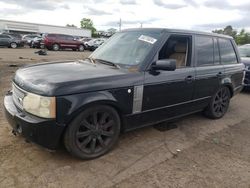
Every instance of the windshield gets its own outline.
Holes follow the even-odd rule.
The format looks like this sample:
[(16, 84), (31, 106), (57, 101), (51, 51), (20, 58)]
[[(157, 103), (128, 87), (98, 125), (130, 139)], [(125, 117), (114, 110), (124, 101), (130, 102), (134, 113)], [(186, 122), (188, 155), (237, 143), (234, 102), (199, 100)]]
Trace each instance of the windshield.
[(149, 31), (131, 31), (129, 32), (124, 32), (118, 33), (113, 36), (106, 42), (95, 51), (90, 57), (95, 59), (99, 59), (116, 64), (123, 65), (132, 66), (137, 65), (143, 62), (143, 61), (149, 52), (153, 47), (153, 46), (160, 36), (160, 32), (158, 31), (151, 32)]
[(247, 46), (242, 46), (237, 49), (239, 49), (240, 57), (250, 57), (250, 45), (249, 47)]

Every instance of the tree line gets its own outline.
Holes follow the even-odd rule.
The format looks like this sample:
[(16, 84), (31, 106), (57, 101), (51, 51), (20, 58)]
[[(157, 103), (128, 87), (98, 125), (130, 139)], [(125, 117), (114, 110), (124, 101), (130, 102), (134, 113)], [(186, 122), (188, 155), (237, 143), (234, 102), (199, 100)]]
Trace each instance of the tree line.
[[(234, 28), (230, 25), (229, 25), (222, 29), (218, 29), (211, 31), (214, 33), (222, 34), (232, 36), (238, 45), (249, 44), (250, 42), (250, 33), (245, 30), (246, 29), (241, 29), (240, 32), (237, 32), (237, 30), (233, 29)], [(92, 20), (88, 18), (83, 18), (80, 22), (80, 27), (82, 28), (91, 30), (92, 36), (93, 37), (98, 37), (96, 31), (97, 31), (96, 28), (95, 28)], [(68, 24), (65, 26), (72, 27), (76, 27), (76, 26), (72, 24)], [(115, 32), (115, 29), (111, 28), (107, 31), (114, 32)]]
[[(87, 29), (91, 31), (92, 37), (99, 37), (99, 34), (97, 33), (97, 29), (96, 29), (92, 20), (88, 18), (84, 18), (80, 20), (80, 28)], [(107, 31), (111, 33), (115, 33), (116, 31), (116, 29), (112, 28), (108, 29)], [(77, 28), (78, 27), (73, 24), (68, 24), (65, 26), (69, 27), (73, 27)]]
[(249, 44), (250, 42), (250, 33), (245, 30), (246, 29), (241, 29), (240, 32), (237, 32), (237, 30), (233, 29), (234, 28), (230, 25), (227, 26), (223, 29), (214, 30), (211, 32), (215, 33), (227, 35), (232, 36), (238, 45)]

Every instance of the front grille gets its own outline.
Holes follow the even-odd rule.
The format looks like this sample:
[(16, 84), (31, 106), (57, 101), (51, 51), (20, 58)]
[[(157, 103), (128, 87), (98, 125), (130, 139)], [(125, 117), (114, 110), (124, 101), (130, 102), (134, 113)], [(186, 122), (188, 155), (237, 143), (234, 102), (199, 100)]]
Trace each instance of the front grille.
[(23, 109), (23, 105), (22, 102), (23, 104), (23, 99), (26, 94), (26, 92), (21, 89), (13, 83), (12, 85), (13, 99), (14, 103), (19, 109)]

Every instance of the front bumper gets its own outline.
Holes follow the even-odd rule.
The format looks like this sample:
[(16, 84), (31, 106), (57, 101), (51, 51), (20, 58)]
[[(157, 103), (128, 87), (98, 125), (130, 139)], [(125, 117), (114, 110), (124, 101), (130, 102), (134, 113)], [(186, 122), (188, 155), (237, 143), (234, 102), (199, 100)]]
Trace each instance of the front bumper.
[(14, 105), (11, 92), (10, 92), (5, 96), (4, 100), (4, 104), (5, 114), (8, 121), (11, 126), (15, 132), (19, 133), (23, 136), (28, 140), (36, 143), (40, 145), (49, 149), (56, 149), (60, 141), (60, 139), (64, 129), (64, 126), (56, 124), (56, 120), (45, 119), (26, 114), (21, 111)]
[(250, 87), (250, 70), (248, 69), (246, 69), (245, 72), (244, 85), (244, 87)]

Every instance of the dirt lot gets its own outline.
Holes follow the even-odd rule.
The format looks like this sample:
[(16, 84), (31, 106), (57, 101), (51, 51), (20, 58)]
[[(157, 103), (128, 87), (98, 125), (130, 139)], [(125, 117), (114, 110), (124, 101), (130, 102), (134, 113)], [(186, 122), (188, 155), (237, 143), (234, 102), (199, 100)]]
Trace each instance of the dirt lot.
[(223, 119), (217, 120), (210, 120), (205, 118), (200, 114), (196, 114), (182, 119), (176, 122), (177, 128), (166, 131), (160, 131), (152, 127), (142, 129), (121, 135), (121, 139), (113, 151), (101, 158), (90, 161), (82, 161), (72, 157), (68, 153), (62, 149), (55, 152), (51, 152), (34, 144), (28, 143), (21, 137), (16, 137), (11, 134), (11, 129), (5, 119), (2, 106), (4, 93), (10, 88), (10, 80), (18, 66), (25, 64), (34, 63), (45, 61), (65, 59), (78, 59), (88, 55), (88, 52), (73, 52), (69, 51), (57, 52), (49, 52), (49, 56), (39, 56), (35, 54), (33, 49), (16, 49), (16, 50), (0, 48), (0, 73), (1, 77), (0, 82), (1, 91), (0, 96), (1, 105), (0, 112), (0, 187), (193, 187), (243, 187), (250, 188), (250, 118), (249, 114), (250, 104), (250, 92), (244, 92), (233, 98), (227, 115)]

